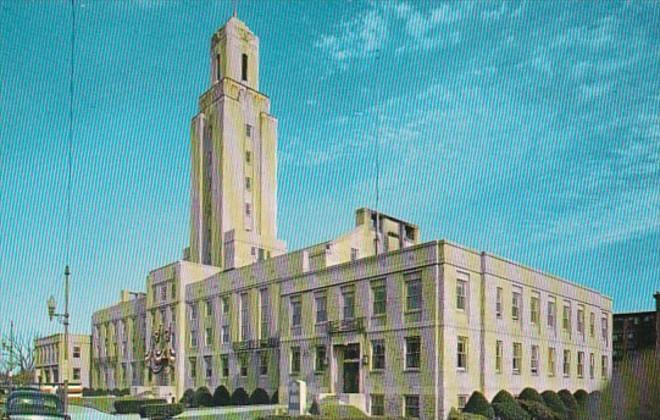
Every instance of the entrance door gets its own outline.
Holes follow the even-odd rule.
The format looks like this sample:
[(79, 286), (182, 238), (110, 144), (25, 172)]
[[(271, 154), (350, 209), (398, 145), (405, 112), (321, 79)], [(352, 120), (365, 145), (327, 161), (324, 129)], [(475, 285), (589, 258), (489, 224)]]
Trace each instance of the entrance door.
[(355, 343), (356, 344), (349, 344), (346, 348), (344, 353), (343, 374), (343, 393), (359, 393), (360, 369), (360, 351), (359, 344)]

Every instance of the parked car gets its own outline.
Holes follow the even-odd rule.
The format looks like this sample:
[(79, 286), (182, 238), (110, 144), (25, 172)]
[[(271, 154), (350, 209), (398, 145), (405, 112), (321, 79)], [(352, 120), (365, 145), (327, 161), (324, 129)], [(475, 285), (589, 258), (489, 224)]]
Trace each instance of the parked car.
[(7, 398), (5, 406), (5, 411), (2, 416), (2, 420), (50, 420), (59, 419), (70, 420), (70, 417), (64, 413), (64, 408), (61, 400), (55, 395), (45, 393), (35, 390), (18, 390), (12, 392)]

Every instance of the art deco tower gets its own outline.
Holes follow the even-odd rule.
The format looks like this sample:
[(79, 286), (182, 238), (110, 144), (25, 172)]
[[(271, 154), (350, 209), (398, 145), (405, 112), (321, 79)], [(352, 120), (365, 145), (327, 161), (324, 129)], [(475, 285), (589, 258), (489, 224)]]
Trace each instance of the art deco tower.
[(211, 72), (211, 88), (199, 98), (199, 113), (192, 119), (191, 134), (191, 200), (190, 261), (229, 269), (239, 267), (286, 252), (286, 244), (277, 238), (277, 121), (270, 113), (270, 99), (259, 91), (259, 40), (242, 21), (233, 16), (212, 38), (210, 53)]

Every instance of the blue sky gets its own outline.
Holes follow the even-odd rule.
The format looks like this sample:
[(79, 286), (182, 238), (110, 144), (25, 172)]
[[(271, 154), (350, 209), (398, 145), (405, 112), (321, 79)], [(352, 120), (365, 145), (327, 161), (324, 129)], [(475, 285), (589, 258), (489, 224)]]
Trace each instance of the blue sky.
[[(611, 295), (617, 312), (653, 308), (652, 293), (660, 287), (660, 8), (657, 2), (508, 3), (239, 1), (239, 15), (261, 39), (261, 89), (272, 98), (272, 112), (279, 120), (279, 233), (292, 249), (329, 239), (353, 227), (355, 208), (375, 205), (375, 139), (380, 140), (380, 210), (421, 225), (423, 240), (444, 238), (531, 265)], [(208, 51), (211, 35), (231, 15), (231, 2), (142, 1), (130, 2), (80, 1), (77, 7), (78, 37), (75, 52), (75, 110), (72, 254), (72, 324), (75, 331), (88, 332), (93, 310), (117, 302), (120, 288), (143, 290), (148, 271), (179, 258), (188, 243), (189, 123), (197, 108), (197, 98), (209, 85)], [(6, 331), (11, 317), (23, 331), (54, 332), (61, 326), (48, 322), (45, 301), (53, 293), (62, 302), (66, 161), (70, 11), (65, 1), (5, 1), (0, 2), (1, 161), (0, 330)]]

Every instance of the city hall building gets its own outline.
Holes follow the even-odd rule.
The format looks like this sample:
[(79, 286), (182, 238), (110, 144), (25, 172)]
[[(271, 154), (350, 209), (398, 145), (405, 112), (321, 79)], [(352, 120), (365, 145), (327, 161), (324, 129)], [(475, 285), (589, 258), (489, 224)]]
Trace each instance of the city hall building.
[(191, 123), (191, 197), (190, 242), (181, 259), (148, 273), (145, 293), (121, 293), (120, 303), (92, 315), (92, 387), (106, 389), (131, 387), (134, 394), (148, 393), (179, 398), (187, 388), (226, 386), (230, 393), (241, 386), (249, 395), (258, 387), (286, 402), (290, 382), (301, 379), (307, 386), (307, 402), (332, 397), (375, 415), (445, 418), (451, 407), (462, 407), (471, 393), (478, 389), (490, 399), (502, 388), (515, 394), (529, 386), (539, 389), (599, 390), (611, 374), (611, 300), (598, 292), (508, 260), (443, 240), (422, 242), (419, 226), (367, 208), (356, 210), (354, 227), (338, 238), (289, 253), (277, 234), (277, 120), (270, 112), (270, 99), (259, 91), (259, 39), (234, 16), (211, 38), (211, 87), (199, 98), (199, 111)]

